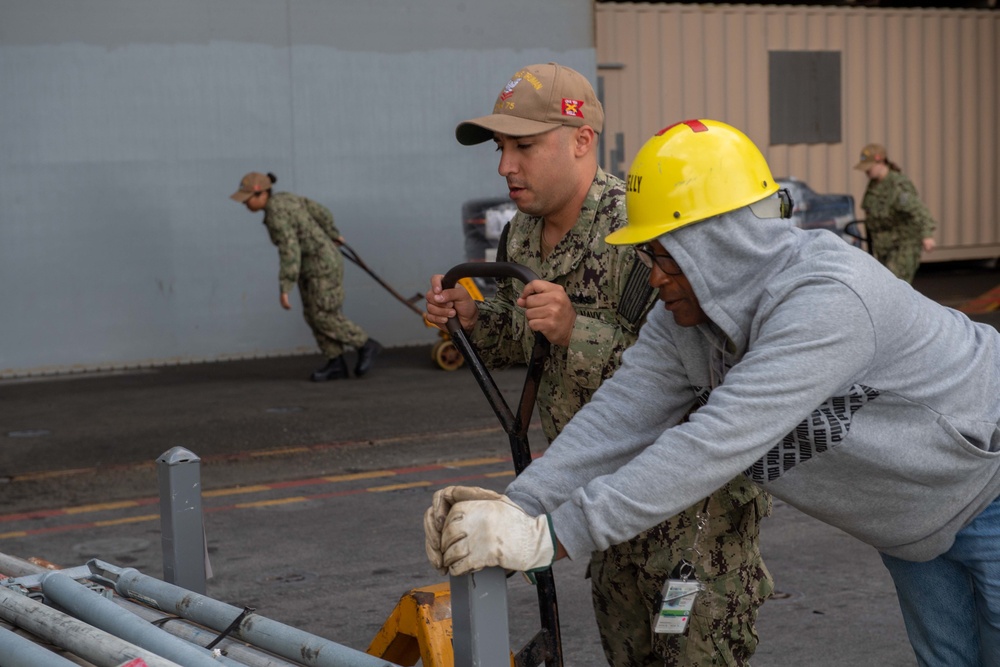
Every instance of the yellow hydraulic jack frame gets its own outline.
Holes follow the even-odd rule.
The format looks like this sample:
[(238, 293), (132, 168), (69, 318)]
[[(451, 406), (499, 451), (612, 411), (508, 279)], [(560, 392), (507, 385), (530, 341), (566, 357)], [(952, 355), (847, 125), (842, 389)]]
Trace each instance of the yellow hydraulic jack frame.
[[(405, 666), (413, 666), (419, 659), (424, 667), (454, 667), (454, 660), (450, 589), (448, 582), (410, 590), (404, 594), (371, 643), (366, 652), (371, 655)], [(513, 667), (515, 657), (511, 654), (511, 663)]]
[(452, 667), (454, 663), (452, 639), (451, 605), (449, 583), (443, 583), (411, 590), (404, 594), (367, 649), (368, 654), (405, 666), (414, 665), (419, 659), (425, 667)]

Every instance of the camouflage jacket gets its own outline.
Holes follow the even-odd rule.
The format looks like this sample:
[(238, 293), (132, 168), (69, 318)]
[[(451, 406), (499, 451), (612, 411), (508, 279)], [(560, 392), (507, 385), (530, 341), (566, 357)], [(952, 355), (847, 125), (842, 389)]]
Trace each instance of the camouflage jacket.
[(322, 276), (342, 281), (343, 271), (342, 257), (333, 240), (340, 237), (331, 213), (326, 207), (307, 198), (286, 192), (271, 194), (266, 205), (263, 223), (267, 229), (271, 240), (278, 250), (280, 263), (279, 278), (281, 292), (287, 294), (302, 279)]
[[(503, 235), (507, 244), (498, 250), (498, 260), (505, 259), (528, 267), (542, 279), (563, 286), (578, 315), (569, 346), (551, 345), (538, 392), (537, 401), (545, 435), (551, 441), (579, 409), (588, 402), (601, 383), (617, 369), (622, 352), (636, 340), (639, 327), (655, 300), (655, 294), (648, 284), (649, 269), (640, 263), (632, 246), (611, 246), (604, 242), (606, 235), (626, 224), (624, 182), (598, 169), (576, 224), (543, 262), (540, 243), (542, 219), (517, 212)], [(502, 279), (495, 298), (479, 303), (479, 319), (470, 337), (487, 367), (498, 368), (528, 361), (534, 342), (534, 333), (529, 329), (522, 309), (517, 308), (516, 301), (524, 286), (514, 279)]]
[(920, 199), (913, 183), (901, 172), (890, 170), (886, 177), (879, 181), (873, 179), (869, 182), (861, 205), (866, 214), (865, 227), (876, 243), (887, 242), (894, 245), (901, 242), (914, 241), (918, 242), (933, 235), (936, 225), (929, 211)]

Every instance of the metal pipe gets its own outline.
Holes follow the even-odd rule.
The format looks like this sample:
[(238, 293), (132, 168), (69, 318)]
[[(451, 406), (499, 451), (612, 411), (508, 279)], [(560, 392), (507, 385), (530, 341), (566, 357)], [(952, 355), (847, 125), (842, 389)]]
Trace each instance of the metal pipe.
[(0, 574), (14, 578), (27, 575), (41, 573), (48, 570), (41, 566), (26, 560), (4, 553), (0, 553)]
[[(218, 633), (207, 630), (184, 619), (173, 616), (119, 596), (115, 594), (113, 601), (118, 605), (148, 622), (154, 623), (164, 631), (199, 646), (204, 647), (216, 639)], [(216, 646), (228, 657), (248, 667), (300, 667), (301, 663), (288, 661), (244, 643), (225, 638)]]
[(149, 667), (185, 667), (121, 639), (10, 589), (0, 585), (0, 617), (49, 643), (64, 649), (100, 667), (115, 667), (135, 658), (142, 658)]
[[(132, 568), (119, 568), (93, 558), (88, 564), (96, 575), (95, 579), (112, 585), (120, 595), (139, 601), (221, 632), (245, 611), (236, 607), (148, 576)], [(232, 632), (233, 636), (285, 658), (312, 667), (399, 667), (392, 663), (255, 614), (247, 614)]]
[[(112, 600), (120, 607), (151, 623), (156, 623), (162, 630), (199, 646), (205, 646), (216, 638), (217, 633), (210, 632), (184, 619), (178, 618), (115, 594)], [(300, 663), (290, 662), (241, 642), (234, 641), (228, 638), (222, 640), (218, 645), (225, 655), (249, 667), (299, 667)], [(43, 574), (51, 570), (26, 560), (0, 552), (0, 572), (15, 578)], [(170, 619), (164, 623), (162, 619)]]
[(0, 627), (0, 663), (5, 667), (36, 667), (41, 664), (50, 667), (76, 667), (78, 665), (46, 649), (30, 639), (23, 637), (4, 627)]
[(42, 575), (40, 583), (43, 594), (54, 603), (75, 617), (156, 654), (188, 667), (217, 667), (221, 664), (236, 667), (238, 663), (170, 635), (117, 606), (113, 602), (61, 572), (55, 571)]

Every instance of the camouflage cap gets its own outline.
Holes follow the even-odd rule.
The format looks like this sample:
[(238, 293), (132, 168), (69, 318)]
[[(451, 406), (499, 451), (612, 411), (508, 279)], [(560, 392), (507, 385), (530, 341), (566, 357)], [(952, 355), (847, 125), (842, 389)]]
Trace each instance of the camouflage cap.
[(859, 163), (855, 165), (854, 169), (865, 171), (874, 164), (880, 161), (885, 161), (886, 157), (886, 151), (883, 145), (876, 144), (869, 144), (862, 149)]
[(241, 179), (238, 190), (229, 197), (240, 203), (245, 203), (250, 197), (259, 192), (265, 191), (271, 189), (272, 181), (268, 174), (257, 172), (250, 172)]
[(490, 140), (497, 133), (518, 137), (543, 133), (560, 126), (589, 126), (599, 133), (603, 130), (604, 112), (591, 84), (583, 75), (570, 68), (553, 63), (530, 65), (516, 72), (498, 95), (492, 114), (462, 122), (456, 127), (456, 137), (462, 145), (474, 145)]

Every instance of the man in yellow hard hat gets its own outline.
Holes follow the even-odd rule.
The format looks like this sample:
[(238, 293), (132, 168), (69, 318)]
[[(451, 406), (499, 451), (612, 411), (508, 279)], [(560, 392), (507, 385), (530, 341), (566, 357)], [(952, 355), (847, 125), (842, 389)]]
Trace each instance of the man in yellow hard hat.
[[(923, 297), (870, 256), (823, 230), (803, 231), (780, 217), (781, 203), (767, 163), (753, 142), (737, 129), (713, 120), (692, 120), (665, 128), (640, 149), (628, 176), (628, 225), (607, 238), (611, 244), (634, 244), (651, 265), (650, 284), (657, 289), (664, 308), (654, 309), (619, 369), (567, 425), (545, 453), (509, 485), (503, 497), (454, 503), (439, 533), (425, 520), (428, 543), (442, 555), (436, 562), (455, 575), (494, 565), (522, 571), (545, 566), (563, 554), (575, 558), (627, 539), (717, 488), (740, 470), (773, 495), (877, 548), (894, 581), (907, 631), (919, 664), (978, 667), (1000, 662), (1000, 332)], [(682, 419), (695, 397), (710, 389), (706, 403), (686, 421)]]
[[(437, 275), (427, 296), (427, 319), (440, 325), (456, 315), (488, 367), (526, 363), (537, 331), (551, 342), (537, 397), (544, 435), (551, 441), (618, 366), (623, 352), (633, 341), (655, 297), (648, 285), (649, 272), (631, 247), (608, 245), (603, 237), (625, 226), (625, 183), (598, 167), (597, 142), (604, 118), (602, 106), (586, 77), (569, 68), (551, 63), (526, 66), (513, 75), (498, 95), (492, 114), (458, 124), (455, 135), (464, 146), (492, 142), (500, 153), (499, 169), (519, 210), (502, 236), (496, 258), (525, 265), (542, 278), (524, 285), (505, 279), (494, 299), (475, 303), (461, 287), (444, 291)], [(759, 519), (770, 511), (770, 498), (738, 473), (730, 483), (635, 536), (595, 549), (589, 568), (595, 613), (608, 663), (620, 667), (663, 663), (693, 667), (717, 664), (719, 650), (730, 656), (729, 664), (746, 664), (758, 644), (754, 626), (758, 608), (774, 588), (757, 547)], [(701, 603), (692, 610), (690, 626), (677, 625), (654, 631), (653, 623), (667, 582), (676, 571), (705, 585)]]

